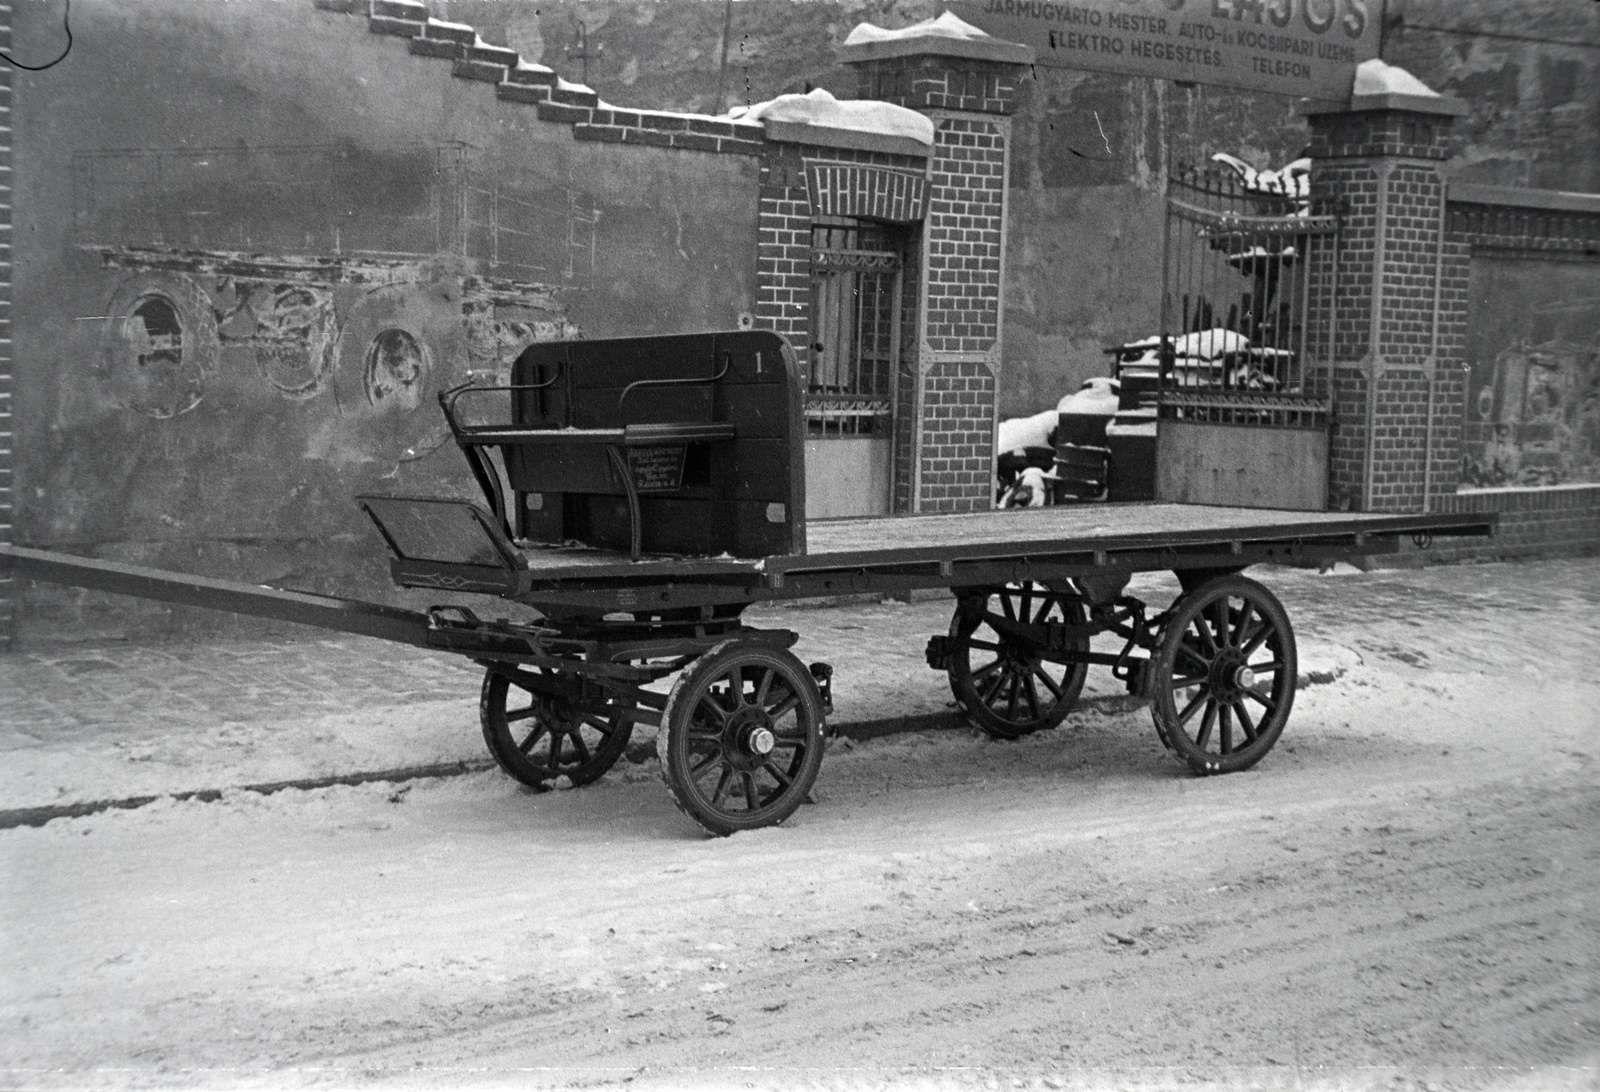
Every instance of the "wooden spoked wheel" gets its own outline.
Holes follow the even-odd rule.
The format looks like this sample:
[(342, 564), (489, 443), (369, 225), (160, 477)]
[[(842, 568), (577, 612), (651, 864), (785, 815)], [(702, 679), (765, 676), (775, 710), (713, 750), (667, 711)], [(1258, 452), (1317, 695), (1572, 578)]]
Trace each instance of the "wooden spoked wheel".
[(541, 693), (531, 685), (539, 674), (527, 668), (495, 668), (486, 672), (481, 694), (480, 719), (487, 748), (503, 771), (527, 786), (541, 788), (564, 775), (574, 787), (595, 781), (615, 764), (629, 741), (633, 721), (629, 712), (619, 709), (600, 711), (578, 707), (567, 698)]
[(805, 799), (819, 771), (823, 750), (823, 715), (820, 694), (810, 672), (789, 652), (736, 639), (719, 644), (680, 675), (668, 698), (657, 739), (663, 777), (677, 806), (710, 833), (720, 835), (777, 824), (789, 816)]
[[(1009, 740), (1059, 725), (1073, 708), (1085, 683), (1087, 662), (1059, 662), (1048, 659), (1043, 645), (1023, 639), (1008, 630), (1008, 623), (1036, 626), (1052, 623), (1081, 624), (1087, 619), (1082, 602), (1072, 594), (1059, 594), (1035, 583), (1024, 582), (960, 597), (949, 631), (947, 672), (954, 695), (970, 720), (992, 736)], [(1075, 651), (1088, 652), (1090, 638), (1081, 635), (1067, 643)]]
[(1211, 579), (1181, 597), (1164, 628), (1148, 681), (1153, 720), (1163, 741), (1198, 774), (1244, 771), (1270, 751), (1284, 729), (1294, 700), (1297, 666), (1295, 639), (1287, 615), (1279, 602), (1263, 585), (1242, 576), (1230, 575)]

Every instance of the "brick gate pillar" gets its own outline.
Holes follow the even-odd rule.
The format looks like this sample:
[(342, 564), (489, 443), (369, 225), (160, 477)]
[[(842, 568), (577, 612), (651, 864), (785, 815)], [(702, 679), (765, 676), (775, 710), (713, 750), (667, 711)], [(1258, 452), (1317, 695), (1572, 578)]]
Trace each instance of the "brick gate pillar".
[(1468, 254), (1446, 232), (1444, 164), (1451, 121), (1467, 111), (1458, 99), (1383, 93), (1355, 96), (1348, 107), (1304, 107), (1310, 127), (1311, 184), (1314, 195), (1330, 198), (1342, 209), (1342, 229), (1335, 242), (1310, 250), (1309, 342), (1322, 351), (1309, 373), (1315, 393), (1331, 400), (1334, 424), (1330, 442), (1329, 492), (1333, 506), (1368, 511), (1427, 511), (1430, 497), (1454, 492), (1460, 471), (1460, 432), (1465, 391), (1463, 369)]
[(915, 337), (903, 348), (899, 397), (904, 425), (896, 438), (896, 509), (927, 512), (979, 510), (993, 506), (994, 443), (1002, 342), (1002, 269), (1005, 250), (1010, 121), (1018, 79), (1034, 58), (1030, 47), (990, 38), (953, 38), (931, 34), (862, 42), (841, 48), (840, 61), (857, 69), (859, 98), (891, 102), (921, 112), (935, 123), (935, 141), (929, 161), (927, 212), (917, 253), (920, 268)]

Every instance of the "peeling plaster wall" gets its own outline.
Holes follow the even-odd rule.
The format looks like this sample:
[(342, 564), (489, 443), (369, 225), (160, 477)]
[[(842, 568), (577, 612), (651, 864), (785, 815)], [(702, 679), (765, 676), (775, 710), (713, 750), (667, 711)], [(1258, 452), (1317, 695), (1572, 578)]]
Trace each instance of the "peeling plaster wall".
[(1591, 0), (1389, 0), (1389, 22), (1384, 41), (1384, 59), (1414, 72), (1435, 90), (1462, 98), (1471, 112), (1454, 125), (1452, 177), (1467, 182), (1582, 192), (1600, 192), (1600, 5)]
[[(17, 239), (17, 541), (172, 569), (389, 599), (386, 553), (350, 498), (365, 490), (474, 496), (463, 458), (449, 442), (433, 394), (474, 374), (499, 374), (529, 339), (729, 328), (754, 307), (756, 170), (752, 157), (575, 143), (570, 126), (539, 121), (533, 107), (496, 100), (493, 85), (452, 78), (450, 62), (409, 55), (403, 40), (368, 33), (365, 20), (271, 0), (79, 0), (72, 8), (76, 47), (58, 67), (16, 75)], [(215, 616), (33, 586), (21, 609), (22, 638), (218, 624)], [(17, 11), (17, 49), (56, 40), (60, 13), (50, 4)]]

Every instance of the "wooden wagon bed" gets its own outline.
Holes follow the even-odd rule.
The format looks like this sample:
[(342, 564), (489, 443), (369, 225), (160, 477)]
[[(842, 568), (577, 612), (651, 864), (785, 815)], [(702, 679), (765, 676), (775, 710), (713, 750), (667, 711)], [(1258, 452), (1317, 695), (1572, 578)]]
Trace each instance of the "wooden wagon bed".
[(1373, 535), (1470, 533), (1484, 520), (1471, 516), (1415, 516), (1374, 513), (1311, 512), (1199, 505), (1134, 503), (997, 510), (956, 514), (929, 514), (814, 521), (805, 526), (806, 552), (799, 555), (771, 555), (761, 558), (687, 558), (679, 556), (645, 557), (634, 563), (626, 551), (525, 545), (519, 549), (529, 568), (541, 577), (639, 576), (647, 572), (677, 575), (736, 571), (777, 573), (849, 566), (877, 567), (929, 562), (1045, 556), (1132, 548), (1272, 542), (1330, 543), (1337, 540), (1364, 540)]
[(664, 608), (866, 592), (892, 593), (927, 587), (956, 587), (1021, 579), (1056, 580), (1157, 570), (1236, 569), (1262, 562), (1297, 563), (1393, 553), (1407, 537), (1489, 534), (1493, 522), (1477, 515), (1310, 512), (1173, 504), (1109, 504), (817, 521), (804, 524), (805, 551), (746, 557), (644, 554), (635, 561), (628, 550), (512, 542), (489, 512), (468, 502), (412, 498), (362, 498), (394, 546), (393, 575), (404, 586), (487, 592), (538, 605), (634, 610), (648, 604)]

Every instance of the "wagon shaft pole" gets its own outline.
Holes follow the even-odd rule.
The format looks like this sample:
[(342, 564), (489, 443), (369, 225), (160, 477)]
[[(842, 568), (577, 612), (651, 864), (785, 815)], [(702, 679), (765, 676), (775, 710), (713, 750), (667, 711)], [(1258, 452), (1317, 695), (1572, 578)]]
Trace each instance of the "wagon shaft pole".
[(426, 614), (379, 604), (171, 572), (10, 545), (0, 544), (0, 570), (8, 569), (16, 575), (59, 584), (302, 624), (324, 629), (372, 637), (427, 648), (430, 623)]

